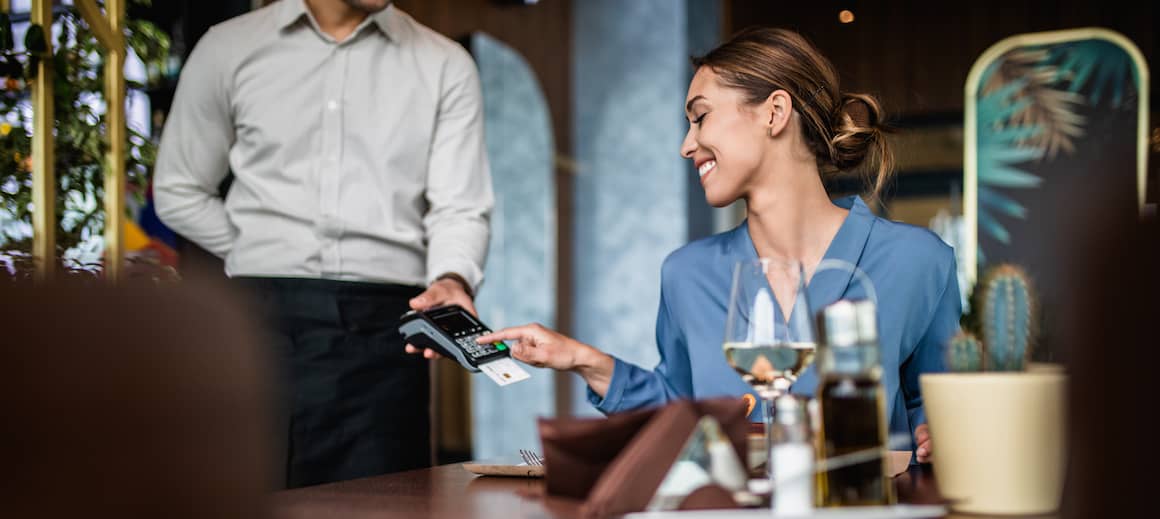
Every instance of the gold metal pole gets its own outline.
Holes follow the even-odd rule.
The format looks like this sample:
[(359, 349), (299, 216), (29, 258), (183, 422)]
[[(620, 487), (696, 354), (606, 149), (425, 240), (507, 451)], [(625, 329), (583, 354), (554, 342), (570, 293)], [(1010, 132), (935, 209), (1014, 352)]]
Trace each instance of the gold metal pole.
[[(40, 60), (36, 72), (36, 78), (31, 88), (33, 108), (33, 125), (32, 148), (33, 173), (32, 202), (33, 245), (32, 252), (35, 265), (35, 278), (39, 281), (46, 281), (52, 278), (56, 264), (55, 172), (53, 92), (53, 60), (47, 57)], [(44, 28), (48, 56), (52, 54), (52, 0), (33, 0), (31, 6), (31, 22)]]
[[(126, 53), (124, 42), (107, 49), (105, 68), (107, 110), (106, 121), (110, 146), (108, 154), (105, 184), (105, 197), (106, 215), (105, 222), (106, 280), (115, 282), (121, 278), (124, 250), (123, 229), (125, 214), (125, 186), (126, 178), (125, 163), (126, 126), (124, 64)], [(106, 5), (108, 10), (109, 26), (114, 34), (121, 35), (125, 6), (123, 0), (107, 0)]]
[(125, 203), (125, 154), (126, 134), (124, 65), (126, 53), (125, 43), (122, 30), (125, 13), (125, 0), (109, 0), (105, 1), (106, 13), (102, 15), (94, 0), (76, 0), (75, 5), (105, 50), (105, 91), (107, 136), (109, 144), (105, 170), (105, 263), (104, 270), (106, 281), (113, 282), (119, 281), (123, 269), (124, 247), (123, 234)]
[[(102, 13), (94, 0), (75, 0), (73, 4), (89, 26), (92, 32), (102, 47), (107, 50), (120, 49), (124, 52), (123, 34), (120, 30), (125, 11), (123, 0), (112, 0), (106, 1), (106, 12)], [(108, 13), (116, 13), (115, 17)], [(112, 26), (116, 23), (116, 29)]]

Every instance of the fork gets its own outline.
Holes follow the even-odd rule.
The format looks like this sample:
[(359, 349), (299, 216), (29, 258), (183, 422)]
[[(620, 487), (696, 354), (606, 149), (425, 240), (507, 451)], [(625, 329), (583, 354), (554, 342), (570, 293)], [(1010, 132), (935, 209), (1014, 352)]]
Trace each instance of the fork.
[(538, 454), (531, 450), (519, 449), (520, 454), (525, 463), (530, 466), (543, 466), (543, 458)]

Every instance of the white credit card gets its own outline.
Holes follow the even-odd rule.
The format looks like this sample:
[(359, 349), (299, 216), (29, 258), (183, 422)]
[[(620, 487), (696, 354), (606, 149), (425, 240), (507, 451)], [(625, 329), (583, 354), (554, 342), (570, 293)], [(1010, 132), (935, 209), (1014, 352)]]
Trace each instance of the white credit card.
[(479, 368), (491, 379), (499, 386), (504, 386), (530, 378), (530, 374), (520, 367), (514, 360), (509, 357), (503, 357), (503, 358), (480, 365)]

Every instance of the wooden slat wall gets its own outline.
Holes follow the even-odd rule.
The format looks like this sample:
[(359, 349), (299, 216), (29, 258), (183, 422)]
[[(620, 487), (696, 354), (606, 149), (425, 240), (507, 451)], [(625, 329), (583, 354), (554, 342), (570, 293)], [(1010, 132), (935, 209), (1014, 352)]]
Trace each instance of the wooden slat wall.
[[(843, 90), (866, 92), (879, 96), (891, 118), (908, 126), (932, 123), (944, 133), (953, 131), (951, 126), (961, 124), (965, 81), (973, 63), (987, 48), (1005, 38), (1016, 34), (1088, 27), (1103, 27), (1123, 34), (1137, 46), (1151, 67), (1151, 128), (1154, 135), (1160, 135), (1160, 104), (1157, 100), (1156, 61), (1156, 8), (1146, 3), (1135, 5), (1126, 0), (1031, 0), (959, 2), (932, 2), (920, 0), (879, 0), (802, 2), (777, 2), (766, 0), (726, 0), (727, 35), (751, 25), (779, 26), (797, 30), (812, 40), (839, 68)], [(961, 151), (939, 150), (955, 143), (955, 139), (941, 143), (938, 149), (925, 148), (926, 157), (909, 165), (909, 151), (900, 166), (903, 173), (910, 169), (954, 169), (960, 166)], [(1152, 202), (1160, 198), (1160, 136), (1150, 150), (1147, 199)], [(838, 22), (838, 12), (847, 8), (855, 14), (855, 22), (844, 25)]]
[[(731, 22), (730, 32), (752, 25), (780, 26), (798, 30), (811, 39), (837, 66), (842, 77), (844, 90), (869, 92), (880, 96), (892, 114), (910, 117), (961, 113), (963, 106), (963, 89), (970, 67), (982, 52), (1005, 37), (1022, 33), (1096, 26), (1112, 29), (1133, 40), (1151, 64), (1155, 56), (1154, 9), (1146, 4), (1132, 6), (1124, 0), (1078, 1), (1019, 0), (1008, 2), (934, 2), (918, 0), (876, 0), (802, 3), (759, 0), (731, 0), (728, 8)], [(846, 25), (838, 23), (838, 11), (849, 8), (855, 15), (855, 22)]]
[(567, 0), (547, 0), (535, 5), (503, 5), (493, 0), (396, 0), (395, 4), (420, 22), (449, 37), (458, 38), (472, 31), (483, 31), (511, 46), (524, 56), (542, 84), (551, 112), (556, 145), (559, 150), (567, 150), (570, 146), (570, 130), (571, 2)]

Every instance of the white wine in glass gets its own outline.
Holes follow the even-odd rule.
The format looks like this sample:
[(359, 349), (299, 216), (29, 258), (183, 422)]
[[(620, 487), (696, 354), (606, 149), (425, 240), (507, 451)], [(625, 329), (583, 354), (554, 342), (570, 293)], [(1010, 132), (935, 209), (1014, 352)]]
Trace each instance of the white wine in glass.
[(765, 398), (773, 398), (786, 391), (798, 377), (813, 361), (817, 346), (813, 342), (747, 343), (724, 343), (724, 350), (727, 361), (746, 383), (754, 387), (757, 392)]
[(735, 266), (727, 314), (723, 350), (727, 362), (761, 398), (766, 433), (765, 452), (769, 452), (769, 433), (772, 423), (772, 401), (786, 392), (813, 360), (816, 349), (814, 322), (806, 294), (806, 285), (802, 265), (797, 261), (766, 258), (739, 261)]

